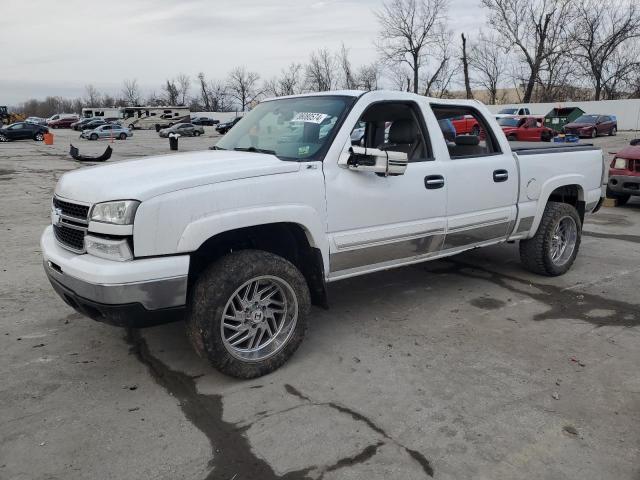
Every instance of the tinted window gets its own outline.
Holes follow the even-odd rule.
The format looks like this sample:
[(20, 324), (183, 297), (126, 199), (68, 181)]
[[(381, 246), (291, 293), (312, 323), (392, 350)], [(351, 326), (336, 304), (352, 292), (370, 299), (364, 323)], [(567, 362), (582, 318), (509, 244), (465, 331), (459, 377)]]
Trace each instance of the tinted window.
[(596, 123), (598, 117), (595, 115), (583, 115), (579, 117), (573, 122), (578, 123)]
[[(451, 158), (481, 157), (501, 153), (501, 151), (493, 132), (482, 115), (473, 108), (464, 106), (444, 105), (431, 104), (432, 110), (442, 127), (442, 121), (450, 120), (460, 116), (468, 115), (474, 119), (480, 127), (480, 134), (476, 135), (470, 134), (456, 135), (453, 141), (445, 138), (449, 152)], [(516, 119), (517, 122), (521, 121)]]

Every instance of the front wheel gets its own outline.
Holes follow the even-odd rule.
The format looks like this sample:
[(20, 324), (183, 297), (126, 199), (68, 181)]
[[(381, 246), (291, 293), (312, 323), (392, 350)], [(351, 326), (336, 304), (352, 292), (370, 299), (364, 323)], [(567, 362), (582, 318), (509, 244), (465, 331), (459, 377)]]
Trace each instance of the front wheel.
[(119, 139), (122, 140), (126, 140), (127, 137), (126, 133), (122, 133), (119, 135)]
[(201, 133), (198, 131), (194, 131), (193, 135), (197, 137), (200, 136)]
[(98, 135), (94, 133), (90, 135), (89, 139), (92, 140), (96, 140), (98, 139)]
[(573, 206), (563, 203), (549, 202), (546, 207), (541, 221), (537, 231), (533, 238), (520, 241), (520, 255), (521, 261), (526, 269), (534, 273), (549, 276), (557, 276), (566, 273), (574, 262), (580, 247), (582, 226), (577, 210)]
[(591, 138), (596, 138), (597, 136), (597, 129), (594, 128), (591, 133)]
[(191, 343), (200, 355), (207, 358), (214, 367), (228, 375), (245, 379), (258, 377), (276, 370), (290, 358), (303, 340), (306, 331), (310, 306), (310, 293), (304, 277), (296, 267), (284, 258), (267, 252), (255, 250), (241, 250), (227, 255), (210, 265), (195, 282), (187, 320), (187, 330)]
[(617, 132), (617, 128), (616, 127), (612, 127), (612, 128), (609, 133), (610, 136), (616, 136)]
[(8, 138), (5, 135), (1, 134), (0, 135), (0, 142), (8, 142)]
[(38, 133), (34, 136), (34, 140), (37, 141), (43, 141), (44, 139), (44, 135), (42, 133)]

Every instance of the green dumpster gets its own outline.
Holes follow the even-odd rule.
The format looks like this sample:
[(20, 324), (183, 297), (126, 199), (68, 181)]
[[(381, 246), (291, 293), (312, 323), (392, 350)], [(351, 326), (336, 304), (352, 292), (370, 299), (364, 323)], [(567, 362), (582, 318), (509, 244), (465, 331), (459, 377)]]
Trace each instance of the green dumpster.
[(564, 125), (572, 122), (585, 113), (583, 110), (577, 107), (563, 107), (561, 108), (554, 108), (545, 116), (544, 121), (545, 126), (552, 129), (557, 132), (562, 132)]

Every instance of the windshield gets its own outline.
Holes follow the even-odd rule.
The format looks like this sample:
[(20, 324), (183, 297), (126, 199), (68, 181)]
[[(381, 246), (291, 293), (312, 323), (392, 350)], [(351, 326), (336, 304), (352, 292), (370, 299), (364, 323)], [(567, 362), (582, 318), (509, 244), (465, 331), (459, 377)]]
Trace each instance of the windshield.
[(501, 118), (503, 119), (498, 119), (498, 123), (500, 126), (517, 127), (520, 120), (516, 118)]
[(254, 151), (273, 154), (283, 160), (303, 161), (308, 160), (321, 160), (323, 155), (340, 125), (353, 99), (349, 97), (333, 96), (312, 96), (309, 97), (286, 98), (261, 103), (243, 117), (216, 145), (216, 149)]
[(596, 123), (598, 117), (595, 115), (582, 115), (575, 120), (574, 123)]
[(499, 114), (507, 114), (512, 115), (517, 113), (517, 108), (507, 108), (499, 111)]

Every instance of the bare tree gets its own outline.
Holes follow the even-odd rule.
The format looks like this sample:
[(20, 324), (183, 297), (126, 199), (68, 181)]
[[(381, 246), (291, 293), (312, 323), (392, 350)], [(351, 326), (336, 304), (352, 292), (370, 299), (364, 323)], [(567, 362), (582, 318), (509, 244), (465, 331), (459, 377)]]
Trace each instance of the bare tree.
[(350, 59), (349, 58), (349, 51), (346, 47), (344, 43), (342, 43), (340, 51), (337, 56), (338, 61), (341, 71), (341, 84), (342, 88), (349, 90), (357, 89), (357, 80), (354, 74)]
[(489, 103), (495, 105), (498, 101), (498, 90), (500, 82), (502, 81), (506, 71), (506, 55), (497, 42), (496, 37), (481, 33), (479, 40), (470, 50), (469, 55), (469, 64), (471, 69), (475, 74), (473, 77), (475, 85), (479, 86), (487, 91)]
[(174, 80), (167, 79), (165, 84), (161, 87), (164, 93), (164, 99), (167, 105), (178, 105), (179, 93), (178, 88)]
[(279, 96), (294, 95), (301, 92), (301, 80), (302, 66), (301, 64), (292, 62), (287, 69), (283, 69), (279, 77), (275, 77), (265, 83), (265, 92), (269, 95), (277, 97)]
[(561, 49), (567, 49), (569, 42), (569, 29), (565, 27), (572, 22), (572, 16), (573, 0), (482, 0), (482, 4), (489, 10), (491, 25), (500, 36), (505, 48), (515, 48), (524, 62), (528, 66), (525, 80), (523, 102), (530, 103), (535, 85), (544, 62), (548, 57)]
[(357, 80), (357, 88), (367, 91), (370, 91), (378, 89), (379, 71), (378, 66), (374, 63), (368, 65), (364, 65), (360, 67), (356, 76)]
[(392, 64), (407, 64), (411, 70), (413, 78), (413, 92), (418, 94), (419, 88), (420, 69), (425, 61), (425, 57), (428, 53), (429, 48), (438, 42), (446, 20), (447, 0), (388, 0), (383, 5), (382, 10), (375, 12), (381, 27), (380, 40), (376, 45), (384, 60)]
[(206, 80), (203, 72), (200, 72), (197, 77), (199, 82), (201, 104), (204, 110), (208, 112), (211, 111), (211, 103), (210, 98), (209, 87)]
[(181, 72), (174, 81), (174, 85), (176, 86), (178, 95), (179, 105), (186, 105), (191, 85), (191, 80), (189, 76)]
[(232, 111), (232, 107), (227, 86), (223, 81), (214, 80), (209, 82), (208, 87), (211, 105), (211, 111), (220, 112)]
[(141, 96), (139, 87), (136, 79), (125, 79), (123, 82), (122, 92), (122, 96), (125, 102), (130, 106), (135, 106), (139, 104)]
[(258, 88), (257, 84), (260, 78), (259, 74), (254, 72), (248, 72), (243, 65), (242, 67), (235, 67), (228, 76), (227, 85), (229, 95), (239, 103), (242, 111), (245, 111), (247, 107), (253, 103), (262, 92)]
[(610, 90), (611, 83), (616, 83), (637, 65), (640, 64), (638, 59), (624, 54), (624, 49), (630, 47), (635, 40), (640, 37), (640, 6), (636, 1), (614, 0), (585, 0), (578, 4), (576, 10), (577, 16), (574, 26), (573, 38), (577, 46), (576, 54), (579, 59), (579, 63), (594, 89), (594, 99), (599, 101), (604, 90)]
[(466, 95), (466, 99), (473, 99), (473, 94), (471, 88), (469, 73), (469, 64), (467, 52), (467, 41), (465, 36), (463, 32), (461, 35), (462, 45), (462, 56), (461, 60), (463, 68), (464, 79)]
[(100, 106), (101, 102), (101, 95), (94, 85), (90, 84), (85, 86), (85, 93), (86, 103), (90, 106)]
[(306, 88), (311, 91), (319, 92), (332, 90), (336, 86), (337, 80), (336, 61), (333, 55), (325, 48), (311, 53), (309, 61), (305, 68), (305, 78)]
[(443, 97), (447, 95), (453, 79), (459, 72), (459, 64), (451, 61), (452, 56), (450, 51), (451, 39), (451, 33), (443, 30), (439, 34), (439, 39), (432, 49), (433, 52), (428, 63), (423, 69), (423, 73), (420, 78), (424, 96), (430, 96)]

